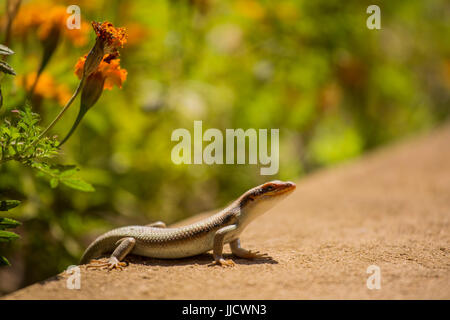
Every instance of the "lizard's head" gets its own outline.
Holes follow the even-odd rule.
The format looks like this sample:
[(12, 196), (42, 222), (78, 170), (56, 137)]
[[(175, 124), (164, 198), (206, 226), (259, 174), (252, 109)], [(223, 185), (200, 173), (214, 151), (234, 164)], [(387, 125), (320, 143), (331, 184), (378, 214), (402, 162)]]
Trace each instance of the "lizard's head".
[(276, 180), (277, 181), (268, 182), (249, 190), (238, 199), (240, 205), (241, 213), (250, 219), (245, 220), (253, 220), (253, 219), (271, 208), (295, 190), (296, 186), (294, 182), (285, 182)]

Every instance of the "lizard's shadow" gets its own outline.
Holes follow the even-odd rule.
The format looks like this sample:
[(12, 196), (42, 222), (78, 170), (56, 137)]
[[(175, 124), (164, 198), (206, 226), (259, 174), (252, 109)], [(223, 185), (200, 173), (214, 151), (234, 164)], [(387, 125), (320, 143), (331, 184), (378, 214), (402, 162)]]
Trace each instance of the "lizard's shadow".
[[(214, 260), (212, 254), (206, 253), (192, 257), (176, 259), (162, 259), (150, 258), (134, 255), (128, 255), (125, 259), (126, 262), (148, 266), (162, 266), (171, 267), (191, 265), (211, 265)], [(266, 259), (247, 259), (239, 258), (231, 254), (223, 254), (225, 259), (232, 259), (236, 265), (244, 265), (267, 264), (277, 264), (279, 262), (270, 257)]]

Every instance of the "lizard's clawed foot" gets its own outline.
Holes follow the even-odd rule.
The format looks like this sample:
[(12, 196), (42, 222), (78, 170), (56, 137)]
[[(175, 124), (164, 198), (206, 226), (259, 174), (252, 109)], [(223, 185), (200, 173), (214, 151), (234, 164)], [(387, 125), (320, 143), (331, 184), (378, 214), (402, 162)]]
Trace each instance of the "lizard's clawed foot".
[(228, 260), (226, 260), (222, 258), (219, 259), (213, 262), (213, 263), (209, 265), (212, 266), (218, 265), (224, 267), (231, 267), (235, 266), (235, 265), (234, 261), (230, 259)]
[(120, 262), (117, 258), (113, 257), (112, 257), (107, 260), (108, 261), (98, 260), (91, 260), (89, 264), (87, 265), (87, 269), (91, 268), (94, 269), (105, 269), (112, 270), (114, 269), (121, 270), (128, 265), (126, 262)]
[(242, 258), (251, 259), (261, 259), (268, 260), (273, 259), (266, 253), (261, 253), (258, 251), (253, 251), (249, 250), (248, 252), (243, 255), (241, 255)]

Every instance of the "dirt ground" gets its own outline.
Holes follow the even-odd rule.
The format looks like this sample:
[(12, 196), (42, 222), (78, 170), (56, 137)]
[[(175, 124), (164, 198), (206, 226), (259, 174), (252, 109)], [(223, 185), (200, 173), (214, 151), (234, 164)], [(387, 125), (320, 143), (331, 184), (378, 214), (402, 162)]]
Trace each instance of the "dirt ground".
[[(210, 267), (211, 254), (180, 260), (161, 260), (129, 257), (130, 265), (122, 271), (87, 270), (81, 267), (81, 290), (70, 290), (66, 288), (67, 275), (61, 274), (41, 283), (35, 284), (4, 297), (8, 299), (450, 299), (450, 125), (433, 133), (390, 146), (347, 164), (315, 173), (298, 182), (296, 191), (280, 205), (253, 222), (243, 234), (241, 240), (243, 247), (269, 253), (274, 260), (264, 262), (235, 259), (236, 266), (232, 268)], [(381, 289), (369, 290), (365, 284), (369, 276), (366, 272), (370, 265), (380, 266), (381, 275)], [(205, 217), (200, 215), (184, 223)], [(225, 252), (230, 252), (227, 245)]]

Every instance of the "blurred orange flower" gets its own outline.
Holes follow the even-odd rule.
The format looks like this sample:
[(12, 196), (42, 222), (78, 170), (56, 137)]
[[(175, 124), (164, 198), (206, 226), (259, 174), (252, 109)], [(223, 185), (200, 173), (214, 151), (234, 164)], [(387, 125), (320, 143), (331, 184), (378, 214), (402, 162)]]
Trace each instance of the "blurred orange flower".
[(55, 5), (45, 2), (40, 3), (29, 3), (21, 6), (17, 15), (13, 23), (12, 31), (15, 36), (25, 36), (30, 32), (37, 32), (38, 37), (43, 41), (54, 35), (52, 34), (53, 30), (57, 30), (63, 34), (76, 46), (82, 46), (86, 44), (88, 39), (87, 35), (89, 27), (87, 23), (83, 21), (81, 23), (80, 29), (68, 29), (66, 24), (70, 15), (66, 11), (66, 7), (61, 5)]
[(131, 23), (126, 26), (127, 34), (128, 34), (127, 45), (128, 47), (140, 44), (141, 43), (147, 38), (149, 37), (150, 33), (148, 29), (144, 26), (140, 24), (136, 23)]
[[(57, 84), (53, 77), (49, 73), (43, 72), (40, 76), (36, 85), (33, 93), (33, 97), (37, 98), (46, 99), (50, 99), (58, 102), (62, 106), (69, 100), (71, 95), (68, 87), (63, 84)], [(35, 71), (24, 76), (18, 76), (15, 81), (21, 86), (25, 88), (26, 92), (30, 90), (35, 82), (37, 73)]]
[[(111, 59), (111, 55), (107, 53), (103, 58), (96, 71), (91, 74), (90, 77), (95, 77), (104, 80), (104, 84), (103, 89), (111, 90), (114, 84), (120, 88), (127, 77), (127, 70), (120, 67), (120, 59)], [(80, 58), (79, 59), (75, 67), (75, 74), (81, 79), (83, 72), (84, 66), (86, 59), (86, 55)]]

